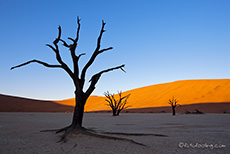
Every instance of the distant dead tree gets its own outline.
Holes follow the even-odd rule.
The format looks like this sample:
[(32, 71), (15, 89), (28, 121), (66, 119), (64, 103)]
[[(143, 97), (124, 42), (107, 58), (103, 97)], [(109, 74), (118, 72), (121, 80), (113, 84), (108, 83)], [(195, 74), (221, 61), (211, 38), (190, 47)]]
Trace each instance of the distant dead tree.
[(122, 92), (120, 92), (122, 91), (118, 92), (118, 97), (117, 95), (118, 99), (117, 97), (116, 99), (114, 95), (116, 94), (110, 94), (108, 91), (104, 93), (104, 94), (106, 98), (105, 101), (106, 99), (107, 103), (106, 105), (110, 106), (112, 110), (113, 114), (113, 116), (119, 116), (119, 114), (123, 109), (127, 109), (131, 105), (127, 106), (127, 101), (131, 94), (125, 95), (127, 96), (122, 96)]
[(180, 102), (176, 99), (174, 99), (174, 97), (171, 99), (169, 99), (169, 103), (172, 107), (172, 113), (173, 111), (172, 115), (174, 116), (176, 114), (175, 110), (176, 106), (181, 106), (181, 105), (177, 103)]
[[(71, 42), (72, 43), (68, 43), (62, 39), (61, 38), (61, 33), (62, 31), (60, 25), (58, 28), (58, 34), (57, 38), (53, 41), (53, 45), (49, 44), (45, 44), (56, 54), (56, 59), (59, 64), (49, 64), (45, 62), (36, 59), (28, 61), (19, 65), (12, 67), (11, 70), (32, 63), (37, 63), (49, 68), (58, 68), (62, 69), (69, 75), (72, 80), (75, 87), (75, 92), (74, 90), (75, 98), (75, 107), (72, 122), (70, 125), (57, 131), (57, 133), (62, 132), (64, 132), (63, 136), (62, 136), (60, 141), (65, 141), (68, 134), (74, 130), (81, 131), (79, 132), (84, 132), (88, 131), (82, 126), (83, 117), (84, 113), (84, 107), (86, 103), (87, 100), (92, 93), (96, 87), (95, 87), (100, 78), (102, 74), (119, 69), (120, 69), (125, 72), (123, 68), (126, 65), (122, 65), (103, 70), (93, 75), (89, 81), (90, 82), (91, 82), (88, 88), (84, 91), (84, 87), (86, 78), (86, 74), (88, 69), (93, 63), (98, 55), (105, 52), (110, 50), (114, 48), (110, 47), (101, 49), (101, 44), (102, 36), (105, 31), (104, 28), (106, 24), (102, 19), (102, 25), (99, 36), (98, 35), (96, 47), (93, 53), (88, 61), (84, 66), (82, 70), (79, 69), (79, 60), (85, 53), (78, 54), (77, 56), (76, 51), (76, 50), (78, 46), (80, 27), (81, 26), (79, 17), (77, 17), (77, 28), (76, 37), (74, 38), (68, 37), (68, 38)], [(59, 48), (59, 43), (63, 43), (63, 46), (69, 49), (70, 54), (72, 59), (73, 66), (73, 70), (65, 63), (61, 57), (61, 56)]]

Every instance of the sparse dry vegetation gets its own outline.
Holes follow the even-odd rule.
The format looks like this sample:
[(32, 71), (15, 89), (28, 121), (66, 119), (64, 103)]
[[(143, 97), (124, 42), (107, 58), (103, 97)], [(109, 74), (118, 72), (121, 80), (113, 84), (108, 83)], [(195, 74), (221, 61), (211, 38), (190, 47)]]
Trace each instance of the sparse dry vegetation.
[(179, 100), (178, 100), (173, 97), (172, 99), (169, 99), (169, 103), (172, 107), (172, 114), (173, 116), (177, 114), (176, 113), (175, 109), (177, 106), (181, 106), (182, 105), (178, 104)]
[(118, 92), (118, 96), (116, 98), (115, 94), (112, 94), (107, 91), (107, 92), (104, 93), (105, 97), (106, 97), (105, 101), (107, 101), (107, 104), (106, 105), (110, 106), (112, 110), (113, 114), (113, 116), (119, 116), (120, 112), (124, 109), (126, 109), (131, 106), (126, 104), (128, 103), (127, 101), (131, 94), (130, 94), (123, 96), (122, 97), (122, 92), (120, 92), (122, 91)]

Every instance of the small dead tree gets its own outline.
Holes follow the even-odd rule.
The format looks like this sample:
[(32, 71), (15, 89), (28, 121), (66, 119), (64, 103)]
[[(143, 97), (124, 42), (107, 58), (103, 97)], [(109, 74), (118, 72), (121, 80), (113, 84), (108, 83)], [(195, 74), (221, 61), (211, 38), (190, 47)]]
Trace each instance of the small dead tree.
[[(61, 33), (62, 31), (60, 25), (58, 28), (58, 34), (57, 38), (53, 41), (53, 45), (49, 44), (45, 44), (56, 54), (56, 59), (59, 64), (49, 64), (45, 62), (36, 59), (28, 61), (19, 65), (12, 67), (11, 70), (17, 68), (27, 65), (31, 63), (37, 63), (49, 68), (58, 68), (62, 69), (69, 75), (72, 80), (75, 87), (75, 92), (74, 90), (75, 98), (75, 107), (71, 125), (56, 131), (58, 132), (55, 133), (64, 132), (63, 136), (62, 136), (60, 141), (65, 141), (68, 134), (74, 130), (82, 132), (86, 132), (87, 130), (82, 126), (84, 111), (84, 107), (86, 103), (87, 100), (92, 93), (96, 87), (95, 87), (100, 78), (102, 74), (119, 69), (120, 69), (125, 72), (123, 68), (126, 65), (122, 65), (115, 67), (103, 70), (93, 75), (92, 76), (89, 82), (91, 82), (88, 88), (84, 91), (84, 87), (86, 78), (86, 74), (88, 69), (93, 63), (98, 55), (99, 55), (114, 48), (110, 47), (101, 49), (101, 44), (102, 36), (105, 31), (104, 28), (106, 24), (102, 19), (102, 25), (99, 36), (98, 35), (96, 47), (92, 55), (88, 61), (84, 66), (82, 70), (79, 69), (79, 59), (86, 53), (76, 54), (76, 50), (78, 46), (80, 27), (81, 26), (79, 16), (77, 19), (77, 28), (76, 37), (74, 38), (68, 37), (68, 38), (71, 42), (72, 43), (68, 43), (62, 39), (61, 38)], [(59, 43), (63, 43), (63, 46), (69, 49), (73, 64), (73, 69), (72, 69), (62, 60), (59, 48)]]
[(169, 103), (172, 107), (172, 115), (174, 116), (176, 114), (175, 110), (176, 106), (180, 106), (182, 105), (178, 104), (179, 101), (173, 97), (172, 99), (169, 99)]
[(125, 96), (122, 97), (122, 92), (120, 92), (122, 91), (118, 92), (118, 97), (117, 95), (118, 99), (117, 97), (116, 99), (114, 95), (116, 94), (110, 94), (108, 91), (104, 93), (104, 94), (106, 98), (105, 101), (106, 99), (107, 103), (106, 105), (110, 106), (112, 110), (113, 114), (113, 116), (119, 116), (120, 112), (124, 109), (127, 109), (131, 105), (127, 106), (127, 101), (131, 94), (129, 94)]

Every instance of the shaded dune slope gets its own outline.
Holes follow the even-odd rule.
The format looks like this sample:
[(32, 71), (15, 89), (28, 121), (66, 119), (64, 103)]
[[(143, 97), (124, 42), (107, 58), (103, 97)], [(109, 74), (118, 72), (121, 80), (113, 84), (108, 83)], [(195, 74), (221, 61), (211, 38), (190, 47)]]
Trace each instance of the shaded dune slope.
[(45, 101), (30, 99), (18, 97), (9, 96), (0, 94), (0, 112), (64, 112), (73, 111), (73, 106), (69, 106), (58, 104), (54, 102), (49, 101)]

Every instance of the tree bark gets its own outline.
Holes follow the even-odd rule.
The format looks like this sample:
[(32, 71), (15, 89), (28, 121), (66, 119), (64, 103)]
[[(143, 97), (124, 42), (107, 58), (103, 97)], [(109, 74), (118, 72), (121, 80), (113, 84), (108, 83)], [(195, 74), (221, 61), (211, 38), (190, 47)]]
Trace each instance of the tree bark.
[(116, 111), (116, 109), (113, 109), (113, 116), (117, 116)]
[(121, 109), (117, 110), (117, 116), (119, 116), (120, 112), (124, 109)]
[(78, 92), (80, 91), (75, 91), (75, 107), (73, 116), (72, 120), (72, 124), (71, 125), (78, 128), (82, 128), (82, 124), (84, 112), (84, 108), (87, 98), (85, 98), (85, 95), (82, 91)]
[(173, 113), (174, 116), (175, 114), (175, 106), (172, 107)]

